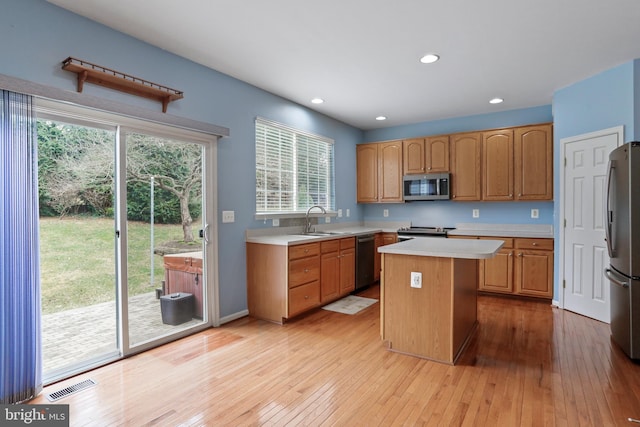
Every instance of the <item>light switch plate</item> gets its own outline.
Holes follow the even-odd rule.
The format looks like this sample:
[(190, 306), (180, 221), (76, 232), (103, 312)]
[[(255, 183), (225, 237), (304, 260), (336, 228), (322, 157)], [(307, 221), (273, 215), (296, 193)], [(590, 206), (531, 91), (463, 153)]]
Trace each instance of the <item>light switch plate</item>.
[(389, 215), (389, 211), (388, 209), (384, 209), (383, 212), (383, 217), (388, 217)]
[(533, 219), (539, 218), (539, 210), (537, 209), (531, 209), (531, 218), (535, 218)]
[(338, 209), (338, 214), (336, 215), (340, 218), (341, 218), (343, 214), (342, 209)]
[(331, 217), (327, 216), (326, 218), (325, 216), (325, 223), (330, 223), (331, 221)]
[(350, 217), (350, 209), (346, 209), (346, 217)]
[(278, 218), (274, 218), (273, 220), (272, 218), (272, 226), (274, 227), (278, 227), (279, 225), (279, 220)]
[(235, 211), (222, 211), (222, 222), (225, 223), (233, 223), (235, 220)]
[(479, 213), (479, 209), (473, 209), (472, 212), (472, 217), (475, 218), (479, 218), (480, 214)]

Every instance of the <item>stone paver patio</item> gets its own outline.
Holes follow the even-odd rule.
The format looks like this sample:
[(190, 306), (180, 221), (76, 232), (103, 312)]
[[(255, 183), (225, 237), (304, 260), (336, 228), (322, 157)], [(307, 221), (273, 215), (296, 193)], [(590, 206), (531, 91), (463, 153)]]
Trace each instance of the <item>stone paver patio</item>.
[[(68, 310), (42, 316), (43, 372), (47, 373), (67, 366), (112, 352), (117, 352), (116, 325), (116, 313), (115, 300), (90, 306)], [(153, 292), (137, 295), (129, 298), (129, 324), (130, 342), (132, 346), (166, 334), (184, 329), (202, 322), (202, 320), (194, 318), (189, 322), (174, 326), (163, 324), (161, 315), (160, 302)]]

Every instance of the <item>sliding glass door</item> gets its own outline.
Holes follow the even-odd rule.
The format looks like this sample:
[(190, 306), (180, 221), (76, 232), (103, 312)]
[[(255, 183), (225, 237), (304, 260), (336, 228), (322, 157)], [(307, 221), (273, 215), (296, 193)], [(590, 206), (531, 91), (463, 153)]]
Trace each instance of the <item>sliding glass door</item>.
[(127, 131), (123, 133), (125, 137), (126, 153), (127, 270), (126, 287), (128, 302), (129, 346), (135, 346), (201, 324), (207, 317), (206, 277), (203, 273), (205, 262), (203, 211), (203, 159), (204, 147), (199, 144), (156, 136), (140, 132)]
[(213, 197), (215, 146), (209, 138), (189, 132), (150, 124), (122, 126), (118, 121), (127, 119), (115, 116), (99, 117), (48, 109), (40, 107), (38, 128), (43, 330), (43, 363), (45, 384), (205, 328), (217, 322), (210, 312), (215, 295), (214, 246), (208, 237), (212, 232), (206, 224), (215, 224)]

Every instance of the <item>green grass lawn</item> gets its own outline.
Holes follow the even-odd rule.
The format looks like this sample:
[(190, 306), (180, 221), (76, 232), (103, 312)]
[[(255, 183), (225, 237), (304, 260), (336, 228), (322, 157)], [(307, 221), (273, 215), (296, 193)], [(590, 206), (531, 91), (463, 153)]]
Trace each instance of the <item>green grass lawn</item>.
[[(41, 218), (40, 222), (42, 311), (46, 314), (94, 304), (114, 300), (116, 292), (115, 239), (114, 221), (110, 219), (83, 217), (68, 217), (63, 219), (53, 218)], [(138, 222), (128, 222), (128, 291), (130, 296), (153, 291), (160, 286), (164, 276), (162, 257), (154, 254), (154, 283), (150, 284), (150, 225)], [(156, 225), (154, 227), (154, 241), (156, 245), (167, 241), (182, 240), (182, 225)], [(197, 250), (202, 246), (196, 245)]]

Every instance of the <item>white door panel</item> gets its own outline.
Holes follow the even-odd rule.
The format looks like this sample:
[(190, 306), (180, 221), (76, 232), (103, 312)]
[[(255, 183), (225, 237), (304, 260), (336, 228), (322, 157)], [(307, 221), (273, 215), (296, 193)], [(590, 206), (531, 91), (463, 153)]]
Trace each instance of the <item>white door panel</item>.
[(604, 227), (604, 203), (606, 176), (609, 153), (622, 142), (622, 128), (615, 128), (599, 132), (562, 140), (563, 151), (566, 162), (562, 182), (562, 208), (566, 224), (564, 229), (562, 253), (563, 259), (564, 299), (564, 308), (589, 317), (608, 323), (610, 319), (609, 296), (609, 283), (603, 278), (603, 269), (609, 262), (606, 246)]

